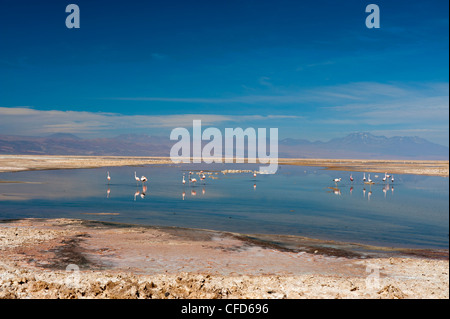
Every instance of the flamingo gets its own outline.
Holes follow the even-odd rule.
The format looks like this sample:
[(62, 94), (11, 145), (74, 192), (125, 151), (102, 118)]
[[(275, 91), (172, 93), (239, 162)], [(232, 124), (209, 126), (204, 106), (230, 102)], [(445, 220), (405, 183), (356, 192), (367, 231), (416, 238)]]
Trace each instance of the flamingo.
[(140, 179), (141, 182), (143, 183), (147, 182), (147, 178), (144, 176), (143, 175)]
[(257, 173), (255, 171), (253, 175), (256, 179), (257, 176)]
[(109, 184), (109, 183), (111, 179), (110, 175), (109, 174), (109, 170), (107, 173), (108, 186)]
[(182, 183), (185, 184), (186, 183), (184, 174), (183, 173)]
[(391, 181), (393, 184), (394, 180), (394, 176), (392, 175)]
[(337, 183), (341, 181), (341, 178), (336, 178), (332, 181), (334, 181), (337, 186)]
[(193, 183), (196, 183), (198, 181), (196, 180), (198, 179), (189, 177), (189, 181)]
[(387, 173), (385, 173), (385, 175), (383, 179), (382, 178), (383, 182), (386, 181), (387, 177)]
[(136, 176), (136, 172), (134, 172), (135, 176), (136, 183), (137, 185), (139, 181), (140, 183), (140, 178)]
[(371, 183), (372, 183), (372, 181), (370, 177), (370, 173), (368, 176), (368, 182)]
[(354, 179), (353, 178), (351, 173), (350, 175), (350, 180), (352, 183)]
[(366, 177), (364, 172), (363, 179), (364, 183), (366, 181)]

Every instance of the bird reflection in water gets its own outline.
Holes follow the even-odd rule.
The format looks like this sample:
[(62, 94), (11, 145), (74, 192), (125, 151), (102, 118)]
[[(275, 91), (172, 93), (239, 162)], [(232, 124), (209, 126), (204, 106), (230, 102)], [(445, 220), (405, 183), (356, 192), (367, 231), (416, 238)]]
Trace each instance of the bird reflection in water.
[(147, 186), (145, 185), (143, 185), (141, 194), (140, 195), (142, 199), (144, 199), (146, 195), (147, 190)]
[(335, 187), (329, 187), (327, 188), (331, 190), (327, 192), (332, 193), (336, 195), (341, 195), (341, 190), (339, 188)]
[(140, 191), (138, 190), (137, 189), (134, 195), (134, 201), (136, 201), (136, 197), (140, 195)]

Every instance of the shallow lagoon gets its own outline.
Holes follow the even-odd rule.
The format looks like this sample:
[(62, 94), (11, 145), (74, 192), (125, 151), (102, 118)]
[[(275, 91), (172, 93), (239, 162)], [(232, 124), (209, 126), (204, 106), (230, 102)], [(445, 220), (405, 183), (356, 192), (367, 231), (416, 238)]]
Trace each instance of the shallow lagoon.
[[(137, 224), (184, 227), (220, 230), (242, 233), (282, 234), (393, 247), (449, 249), (449, 189), (448, 178), (429, 176), (407, 175), (394, 175), (395, 183), (383, 183), (384, 173), (370, 173), (375, 185), (364, 184), (362, 180), (363, 173), (324, 170), (317, 167), (281, 166), (275, 175), (258, 174), (256, 179), (250, 171), (258, 170), (258, 166), (249, 164), (217, 164), (213, 165), (153, 165), (138, 167), (122, 167), (91, 169), (34, 171), (0, 174), (0, 219), (32, 217), (41, 218), (75, 218)], [(138, 176), (144, 175), (150, 180), (144, 185), (134, 180), (135, 170)], [(193, 172), (198, 182), (191, 186), (188, 180), (189, 171)], [(202, 182), (197, 174), (200, 169), (205, 170), (206, 179)], [(222, 173), (226, 169), (246, 171), (234, 173)], [(343, 180), (336, 185), (332, 180), (339, 177)], [(107, 171), (111, 172), (111, 180), (108, 186)], [(349, 182), (350, 173), (355, 178), (354, 182)], [(182, 184), (183, 173), (186, 177), (186, 184)]]

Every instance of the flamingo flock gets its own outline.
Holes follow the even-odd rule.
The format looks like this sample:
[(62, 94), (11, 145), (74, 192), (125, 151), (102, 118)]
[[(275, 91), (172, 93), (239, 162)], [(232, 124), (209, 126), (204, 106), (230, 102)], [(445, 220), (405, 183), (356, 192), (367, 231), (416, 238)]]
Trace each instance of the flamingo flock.
[[(137, 187), (140, 182), (142, 185), (142, 192), (137, 189), (134, 195), (134, 201), (139, 196), (144, 199), (146, 194), (147, 190), (146, 182), (147, 183), (149, 179), (145, 176), (138, 177), (136, 170), (134, 173), (134, 177)], [(393, 184), (394, 182), (394, 174), (391, 175), (385, 172), (382, 182), (385, 182), (387, 186), (383, 188), (383, 192), (385, 196), (388, 190), (394, 191), (393, 185), (388, 188), (389, 184), (389, 180)], [(371, 174), (369, 173), (366, 178), (366, 174), (364, 171), (362, 179), (363, 183), (371, 185), (376, 183), (371, 179)], [(190, 170), (188, 180), (190, 186), (195, 186), (198, 180), (194, 177), (194, 173)], [(108, 186), (107, 195), (108, 199), (110, 195), (110, 190), (109, 186), (111, 181), (111, 176), (109, 171), (107, 171), (107, 177), (106, 177)], [(195, 174), (199, 175), (200, 182), (201, 180), (205, 186), (206, 175), (203, 170)], [(332, 179), (336, 186), (342, 181), (341, 177)], [(186, 183), (186, 177), (184, 172), (181, 181), (184, 186)], [(355, 179), (351, 173), (349, 179), (352, 185)], [(191, 195), (193, 196), (197, 195), (195, 189), (191, 189)], [(341, 193), (337, 187), (336, 189), (332, 188), (336, 191), (333, 193), (340, 195)], [(257, 176), (257, 172), (252, 172), (253, 177), (256, 178)], [(256, 183), (253, 184), (253, 189), (256, 189)], [(353, 190), (353, 185), (350, 189), (350, 195)], [(372, 193), (370, 189), (369, 194), (369, 200)], [(185, 197), (185, 192), (183, 190), (183, 201)], [(203, 187), (202, 194), (205, 194), (205, 190)], [(365, 196), (366, 190), (364, 187), (363, 192)], [(378, 177), (378, 175), (374, 175), (376, 180)], [(209, 177), (215, 179), (215, 177)]]
[[(393, 195), (394, 191), (394, 185), (393, 187), (394, 180), (394, 176), (393, 174), (391, 175), (386, 172), (385, 172), (384, 176), (381, 181), (385, 183), (385, 185), (382, 190), (386, 198), (386, 194), (388, 190), (391, 190)], [(372, 180), (370, 172), (366, 177), (366, 172), (363, 172), (362, 183), (370, 185), (370, 188), (368, 193), (368, 197), (367, 197), (369, 201), (372, 194), (371, 185), (376, 184), (373, 180)], [(336, 187), (337, 188), (331, 187), (327, 187), (332, 190), (333, 193), (339, 195), (341, 194), (339, 188), (338, 190), (337, 185), (340, 181), (341, 183), (342, 178), (335, 178), (331, 180), (335, 183)], [(349, 180), (352, 185), (355, 180), (355, 179), (352, 174), (350, 174), (349, 179)], [(350, 190), (350, 196), (352, 193), (354, 188), (351, 185)], [(366, 197), (366, 188), (364, 188), (363, 191), (364, 197)], [(376, 179), (380, 176), (374, 174), (374, 178)], [(391, 183), (388, 182), (390, 181)]]
[[(374, 184), (374, 182), (371, 178), (370, 172), (366, 178), (366, 174), (364, 171), (362, 181), (367, 184)], [(393, 182), (394, 184), (394, 175), (390, 175), (386, 172), (383, 178), (382, 179), (383, 182), (389, 181), (389, 177), (392, 184)], [(331, 181), (335, 182), (336, 186), (342, 179), (343, 178), (335, 178)], [(354, 181), (354, 177), (350, 173), (349, 179), (352, 184)], [(375, 178), (378, 178), (378, 175), (375, 175)]]

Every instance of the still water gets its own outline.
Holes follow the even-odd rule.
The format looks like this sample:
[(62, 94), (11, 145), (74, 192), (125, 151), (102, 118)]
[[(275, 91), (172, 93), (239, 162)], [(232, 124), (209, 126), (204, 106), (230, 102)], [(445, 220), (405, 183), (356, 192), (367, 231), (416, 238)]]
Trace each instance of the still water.
[[(369, 185), (362, 183), (363, 172), (328, 171), (317, 167), (281, 166), (275, 175), (258, 174), (255, 178), (250, 171), (257, 170), (259, 166), (248, 164), (217, 164), (200, 167), (193, 165), (176, 165), (64, 170), (32, 171), (0, 174), (0, 219), (32, 217), (37, 218), (75, 218), (148, 225), (171, 226), (220, 230), (242, 233), (285, 234), (340, 241), (395, 247), (426, 248), (449, 248), (449, 187), (448, 178), (412, 175), (394, 175), (395, 182), (383, 182), (384, 173), (370, 173), (375, 184)], [(149, 179), (146, 184), (135, 182), (134, 171), (140, 176), (144, 175)], [(198, 181), (194, 184), (189, 183), (189, 171)], [(205, 178), (202, 182), (197, 172), (204, 168)], [(226, 170), (249, 170), (249, 172), (222, 172)], [(341, 181), (336, 185), (333, 179), (341, 177)], [(108, 185), (107, 170), (112, 178)], [(350, 173), (355, 178), (352, 183), (349, 178)], [(186, 184), (181, 183), (184, 173)]]

